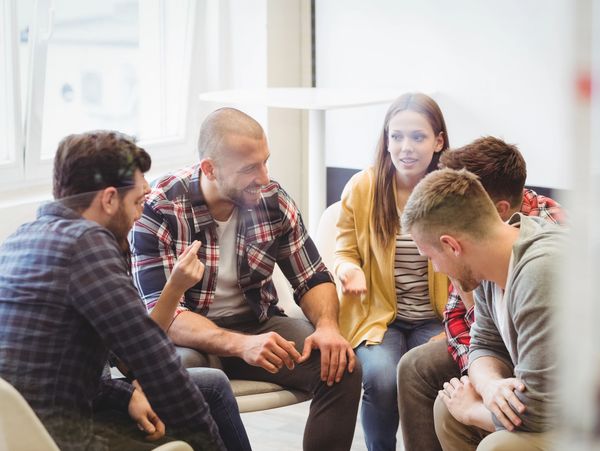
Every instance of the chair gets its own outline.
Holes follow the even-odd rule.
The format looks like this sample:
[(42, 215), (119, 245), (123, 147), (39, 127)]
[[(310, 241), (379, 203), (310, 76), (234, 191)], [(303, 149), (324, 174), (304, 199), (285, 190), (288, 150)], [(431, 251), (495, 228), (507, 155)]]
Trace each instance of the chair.
[[(322, 214), (318, 224), (316, 233), (313, 238), (325, 265), (333, 272), (333, 267), (335, 255), (335, 245), (337, 233), (337, 228), (336, 226), (341, 208), (341, 201), (337, 201), (326, 208), (326, 209)], [(337, 278), (335, 283), (338, 284)]]
[[(0, 451), (59, 451), (58, 447), (35, 413), (18, 391), (4, 379), (0, 378)], [(193, 451), (187, 443), (180, 441), (174, 441), (155, 448), (156, 451)]]

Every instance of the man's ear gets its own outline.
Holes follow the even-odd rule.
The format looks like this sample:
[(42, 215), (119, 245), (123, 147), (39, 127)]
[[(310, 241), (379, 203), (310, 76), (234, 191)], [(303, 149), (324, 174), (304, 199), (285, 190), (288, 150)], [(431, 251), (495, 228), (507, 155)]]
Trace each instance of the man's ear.
[(113, 187), (107, 187), (100, 192), (99, 195), (100, 206), (105, 213), (111, 216), (115, 214), (118, 210), (120, 202), (120, 198), (117, 190)]
[(213, 160), (209, 158), (205, 158), (200, 161), (200, 168), (202, 172), (203, 175), (209, 180), (214, 181), (216, 178), (215, 172), (216, 168), (215, 164)]
[(462, 252), (462, 247), (460, 243), (457, 239), (450, 235), (441, 235), (439, 239), (441, 245), (443, 249), (450, 251), (454, 256), (459, 256)]
[(511, 209), (510, 203), (508, 201), (504, 200), (500, 200), (500, 201), (495, 202), (495, 206), (500, 216), (503, 220), (504, 221), (509, 219), (503, 219), (507, 216)]

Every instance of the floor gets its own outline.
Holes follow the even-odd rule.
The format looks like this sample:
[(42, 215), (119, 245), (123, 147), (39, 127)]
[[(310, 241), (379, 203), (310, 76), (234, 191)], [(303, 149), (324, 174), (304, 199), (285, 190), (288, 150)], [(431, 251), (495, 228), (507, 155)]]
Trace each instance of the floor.
[[(301, 451), (303, 431), (309, 408), (309, 401), (290, 406), (258, 412), (246, 413), (241, 415), (254, 451)], [(359, 418), (357, 423), (351, 451), (367, 451)], [(397, 451), (403, 450), (400, 430), (397, 436), (398, 440)]]

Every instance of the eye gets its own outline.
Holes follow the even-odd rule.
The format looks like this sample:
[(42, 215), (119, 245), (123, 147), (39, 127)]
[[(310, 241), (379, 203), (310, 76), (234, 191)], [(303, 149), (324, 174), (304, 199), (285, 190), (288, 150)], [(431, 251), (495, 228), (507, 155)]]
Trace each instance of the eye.
[(252, 173), (255, 169), (255, 166), (251, 166), (243, 168), (238, 172), (244, 174), (248, 174)]
[(414, 141), (418, 142), (422, 142), (424, 141), (426, 137), (424, 134), (420, 133), (417, 133), (412, 136), (412, 137)]
[(390, 139), (394, 141), (401, 141), (403, 139), (403, 135), (399, 133), (393, 133), (390, 135)]

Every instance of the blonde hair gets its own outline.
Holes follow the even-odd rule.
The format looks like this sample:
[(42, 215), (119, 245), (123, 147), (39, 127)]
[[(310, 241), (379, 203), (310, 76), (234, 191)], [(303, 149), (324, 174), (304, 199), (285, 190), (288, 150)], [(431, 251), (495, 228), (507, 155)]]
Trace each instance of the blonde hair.
[(415, 229), (424, 234), (430, 243), (437, 245), (439, 235), (460, 233), (469, 235), (476, 239), (485, 239), (495, 221), (500, 220), (499, 215), (492, 201), (476, 175), (464, 169), (458, 171), (446, 168), (430, 173), (419, 182), (409, 197), (401, 217), (402, 230), (408, 233)]

